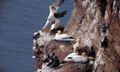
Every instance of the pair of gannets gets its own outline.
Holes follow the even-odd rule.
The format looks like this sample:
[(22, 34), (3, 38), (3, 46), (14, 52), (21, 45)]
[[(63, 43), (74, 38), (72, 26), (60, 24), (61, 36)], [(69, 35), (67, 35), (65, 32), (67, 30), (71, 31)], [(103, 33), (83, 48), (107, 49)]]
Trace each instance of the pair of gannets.
[(88, 57), (86, 53), (87, 52), (82, 52), (81, 55), (78, 55), (77, 50), (77, 46), (76, 48), (75, 46), (74, 51), (75, 52), (71, 53), (65, 57), (64, 61), (67, 62), (75, 62), (84, 63), (88, 62)]
[(54, 4), (49, 6), (49, 8), (50, 12), (45, 25), (43, 28), (44, 29), (48, 24), (52, 24), (50, 31), (51, 30), (52, 30), (60, 26), (60, 22), (59, 18), (63, 17), (67, 12), (68, 11), (65, 11), (57, 13), (57, 11), (59, 7), (64, 1), (65, 0), (57, 0)]
[(66, 34), (62, 34), (62, 31), (60, 30), (59, 29), (55, 36), (55, 40), (60, 41), (73, 41), (75, 39), (70, 36)]

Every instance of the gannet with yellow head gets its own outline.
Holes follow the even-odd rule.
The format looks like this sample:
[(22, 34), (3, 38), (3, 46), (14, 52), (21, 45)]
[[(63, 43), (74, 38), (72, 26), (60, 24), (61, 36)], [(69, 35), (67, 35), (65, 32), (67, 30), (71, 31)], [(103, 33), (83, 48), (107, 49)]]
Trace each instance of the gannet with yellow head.
[(79, 47), (80, 43), (80, 39), (78, 38), (76, 42), (73, 46), (73, 49), (75, 47)]
[(60, 30), (59, 29), (55, 36), (55, 40), (60, 41), (73, 41), (74, 39), (74, 38), (66, 34), (62, 34), (62, 31)]
[(56, 20), (58, 20), (60, 23), (59, 19), (57, 19), (54, 17), (54, 15), (56, 12), (56, 11), (52, 5), (50, 5), (49, 8), (50, 12), (45, 25), (43, 28), (44, 29), (48, 24), (52, 24), (55, 23)]
[[(55, 23), (56, 19), (54, 14), (56, 14), (59, 7), (64, 1), (65, 0), (57, 0), (54, 4), (49, 6), (49, 8), (50, 12), (45, 25), (43, 28), (44, 29), (48, 24), (52, 24)], [(58, 20), (59, 20), (59, 19), (58, 18)]]

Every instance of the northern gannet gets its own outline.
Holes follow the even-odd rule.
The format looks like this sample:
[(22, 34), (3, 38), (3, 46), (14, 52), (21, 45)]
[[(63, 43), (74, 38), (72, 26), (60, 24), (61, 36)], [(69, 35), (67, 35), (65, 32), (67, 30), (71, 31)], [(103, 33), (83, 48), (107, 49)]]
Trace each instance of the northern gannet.
[(62, 34), (62, 31), (60, 30), (59, 29), (55, 36), (55, 40), (60, 41), (73, 41), (75, 39), (70, 36), (66, 34)]
[(73, 46), (73, 48), (78, 47), (79, 47), (80, 43), (80, 39), (78, 37), (77, 41)]
[(88, 62), (88, 58), (86, 52), (82, 52), (81, 56), (80, 54), (79, 56), (78, 54), (74, 52), (75, 53), (72, 53), (66, 56), (64, 60), (66, 62), (75, 62), (84, 63)]
[(43, 30), (48, 24), (52, 24), (55, 23), (56, 18), (55, 18), (57, 11), (59, 7), (64, 1), (65, 0), (57, 0), (54, 4), (49, 6), (49, 11), (50, 9), (49, 17), (48, 15), (47, 21), (44, 27), (43, 26)]

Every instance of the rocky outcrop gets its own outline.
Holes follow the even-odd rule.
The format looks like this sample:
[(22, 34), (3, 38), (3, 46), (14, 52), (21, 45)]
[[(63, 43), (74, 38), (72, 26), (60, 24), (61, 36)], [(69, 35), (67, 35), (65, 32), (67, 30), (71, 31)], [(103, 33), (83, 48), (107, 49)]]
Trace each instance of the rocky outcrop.
[[(65, 42), (55, 41), (54, 38), (55, 34), (53, 34), (49, 33), (49, 28), (43, 29), (45, 30), (37, 31), (40, 33), (39, 37), (33, 39), (34, 44), (33, 49), (36, 61), (35, 71), (50, 72), (93, 72), (120, 72), (120, 1), (118, 0), (74, 0), (74, 10), (72, 11), (72, 15), (67, 25), (65, 26), (64, 33), (66, 33), (75, 38), (80, 38), (81, 41), (79, 49), (79, 53), (83, 52), (81, 51), (86, 51), (88, 56), (92, 56), (94, 59), (93, 58), (93, 63), (85, 63), (85, 64), (69, 62), (70, 63), (65, 63), (55, 68), (47, 67), (43, 62), (44, 58), (46, 58), (48, 54), (51, 55), (54, 53), (55, 53), (61, 63), (66, 56), (67, 55), (73, 51), (73, 44), (76, 42)], [(94, 50), (94, 52), (91, 51)]]

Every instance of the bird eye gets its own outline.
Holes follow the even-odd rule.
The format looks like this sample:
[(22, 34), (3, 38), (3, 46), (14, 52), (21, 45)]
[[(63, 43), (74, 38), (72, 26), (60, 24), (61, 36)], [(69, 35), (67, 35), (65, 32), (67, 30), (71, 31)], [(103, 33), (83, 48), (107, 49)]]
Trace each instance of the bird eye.
[(68, 59), (72, 59), (72, 57), (68, 57)]

